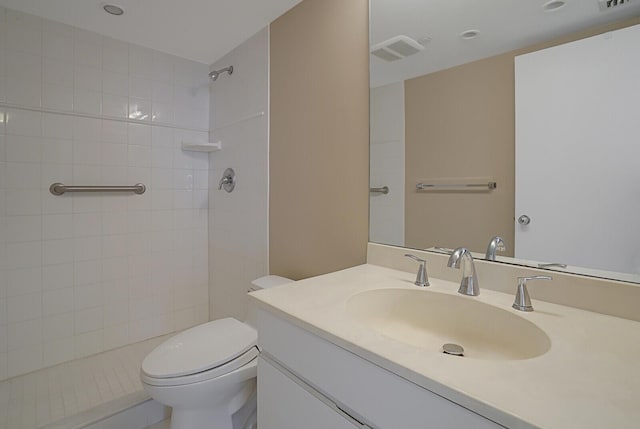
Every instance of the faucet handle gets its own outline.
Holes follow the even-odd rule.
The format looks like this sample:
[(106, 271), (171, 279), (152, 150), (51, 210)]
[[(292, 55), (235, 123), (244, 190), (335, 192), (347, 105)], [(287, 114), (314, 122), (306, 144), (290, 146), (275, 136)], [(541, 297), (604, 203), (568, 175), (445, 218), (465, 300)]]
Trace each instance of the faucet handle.
[(430, 285), (427, 274), (426, 269), (426, 260), (420, 258), (414, 255), (410, 254), (403, 255), (412, 259), (420, 263), (414, 284), (420, 287), (426, 287)]
[(527, 281), (536, 280), (552, 280), (552, 276), (527, 276), (523, 277), (518, 277), (518, 286), (516, 295), (515, 300), (512, 306), (514, 309), (527, 312), (533, 311), (530, 298), (528, 292), (527, 285)]

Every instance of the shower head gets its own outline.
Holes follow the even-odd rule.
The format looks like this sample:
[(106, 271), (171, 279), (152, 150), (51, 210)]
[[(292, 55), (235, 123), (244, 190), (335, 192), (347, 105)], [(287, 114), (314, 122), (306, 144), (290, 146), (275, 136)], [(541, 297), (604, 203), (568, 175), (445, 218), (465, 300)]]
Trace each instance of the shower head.
[(215, 82), (221, 74), (227, 72), (230, 76), (233, 72), (233, 66), (231, 66), (218, 70), (210, 71), (209, 76), (213, 82)]

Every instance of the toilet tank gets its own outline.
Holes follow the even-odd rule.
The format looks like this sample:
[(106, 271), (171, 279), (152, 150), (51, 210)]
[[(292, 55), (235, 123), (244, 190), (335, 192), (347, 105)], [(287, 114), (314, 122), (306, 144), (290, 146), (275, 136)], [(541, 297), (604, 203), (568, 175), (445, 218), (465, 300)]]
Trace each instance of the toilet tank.
[[(254, 280), (251, 283), (248, 290), (249, 293), (260, 290), (274, 287), (284, 285), (295, 281), (284, 277), (273, 275), (267, 275)], [(253, 306), (249, 306), (246, 322), (249, 325), (257, 329), (256, 319), (253, 313), (254, 309)]]
[(282, 285), (294, 282), (294, 280), (287, 278), (275, 275), (269, 275), (258, 278), (252, 281), (248, 291), (249, 292), (265, 289)]

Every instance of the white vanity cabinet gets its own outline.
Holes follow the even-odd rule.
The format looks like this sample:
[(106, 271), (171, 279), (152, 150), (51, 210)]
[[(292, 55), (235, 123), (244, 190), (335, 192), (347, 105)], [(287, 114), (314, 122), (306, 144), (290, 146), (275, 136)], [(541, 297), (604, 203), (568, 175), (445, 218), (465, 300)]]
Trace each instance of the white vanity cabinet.
[(260, 429), (280, 429), (291, 428), (320, 429), (350, 429), (363, 428), (363, 426), (342, 413), (327, 399), (276, 364), (261, 357), (258, 364), (258, 372), (261, 381), (258, 386), (258, 395), (260, 399), (258, 409)]
[(419, 428), (471, 428), (478, 429), (501, 428), (502, 426), (400, 377), (290, 322), (263, 308), (257, 308), (256, 314), (261, 355), (258, 368), (258, 422), (260, 429), (290, 429), (305, 428), (332, 429), (373, 428), (388, 429)]

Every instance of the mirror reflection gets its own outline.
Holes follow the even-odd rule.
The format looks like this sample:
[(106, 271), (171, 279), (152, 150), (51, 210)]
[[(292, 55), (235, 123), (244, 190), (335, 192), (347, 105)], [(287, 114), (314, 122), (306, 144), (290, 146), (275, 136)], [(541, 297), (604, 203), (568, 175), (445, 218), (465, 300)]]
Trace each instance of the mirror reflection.
[(640, 96), (639, 74), (640, 63), (635, 52), (640, 35), (640, 5), (634, 4), (607, 8), (607, 1), (521, 2), (494, 0), (479, 3), (457, 0), (426, 2), (371, 0), (371, 144), (370, 241), (437, 251), (464, 246), (483, 258), (493, 237), (501, 237), (505, 244), (496, 248), (497, 261), (533, 265), (555, 263), (554, 269), (640, 282), (640, 229), (633, 218), (640, 209), (640, 179), (632, 160), (638, 158), (637, 139), (640, 121), (632, 119), (633, 100)]

